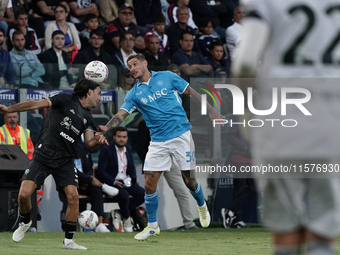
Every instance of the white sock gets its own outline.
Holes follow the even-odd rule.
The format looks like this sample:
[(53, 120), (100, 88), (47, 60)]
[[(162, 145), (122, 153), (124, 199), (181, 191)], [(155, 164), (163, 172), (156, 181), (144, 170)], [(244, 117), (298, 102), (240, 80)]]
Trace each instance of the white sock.
[(64, 240), (64, 244), (65, 246), (69, 244), (72, 240), (73, 239), (69, 239), (65, 238)]
[(151, 227), (156, 228), (158, 227), (158, 222), (156, 221), (157, 222), (149, 223), (151, 222), (148, 223)]

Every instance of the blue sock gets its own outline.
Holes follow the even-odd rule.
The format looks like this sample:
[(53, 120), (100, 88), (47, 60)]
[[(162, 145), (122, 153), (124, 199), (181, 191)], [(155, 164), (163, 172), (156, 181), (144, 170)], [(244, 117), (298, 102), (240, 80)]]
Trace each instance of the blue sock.
[(158, 193), (156, 189), (155, 193), (151, 194), (145, 194), (145, 198), (144, 196), (145, 201), (145, 205), (147, 213), (149, 223), (152, 223), (157, 222), (157, 218), (158, 200)]
[(202, 187), (199, 181), (197, 181), (197, 188), (194, 192), (190, 190), (190, 192), (195, 199), (198, 205), (199, 206), (203, 206), (205, 202), (203, 191)]

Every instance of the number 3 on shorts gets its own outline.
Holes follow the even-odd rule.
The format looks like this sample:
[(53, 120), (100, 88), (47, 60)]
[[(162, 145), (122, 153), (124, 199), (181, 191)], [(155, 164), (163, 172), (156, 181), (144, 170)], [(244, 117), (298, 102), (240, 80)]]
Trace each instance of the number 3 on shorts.
[(195, 151), (189, 152), (191, 151), (187, 151), (186, 153), (186, 157), (189, 158), (185, 161), (187, 162), (191, 162), (191, 160), (195, 161)]

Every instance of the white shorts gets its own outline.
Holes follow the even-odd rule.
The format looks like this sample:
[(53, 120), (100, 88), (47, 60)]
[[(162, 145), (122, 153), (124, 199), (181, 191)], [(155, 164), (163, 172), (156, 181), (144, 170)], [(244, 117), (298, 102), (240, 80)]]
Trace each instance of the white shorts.
[(194, 142), (192, 138), (190, 130), (177, 137), (167, 141), (161, 142), (150, 142), (144, 165), (144, 171), (169, 171), (173, 162), (177, 167), (177, 168), (183, 171), (188, 170), (194, 170), (196, 166), (195, 149)]

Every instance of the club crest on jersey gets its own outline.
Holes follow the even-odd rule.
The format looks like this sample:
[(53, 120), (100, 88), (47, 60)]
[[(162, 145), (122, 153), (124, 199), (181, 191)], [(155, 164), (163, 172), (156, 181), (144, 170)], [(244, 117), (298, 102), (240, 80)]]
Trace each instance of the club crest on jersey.
[(60, 125), (65, 127), (65, 128), (69, 130), (71, 126), (72, 121), (69, 117), (65, 117), (61, 123), (60, 124)]
[(157, 84), (157, 86), (162, 86), (163, 85), (163, 81), (158, 81)]
[(141, 100), (141, 103), (145, 105), (147, 104), (148, 100), (147, 99), (143, 97)]

